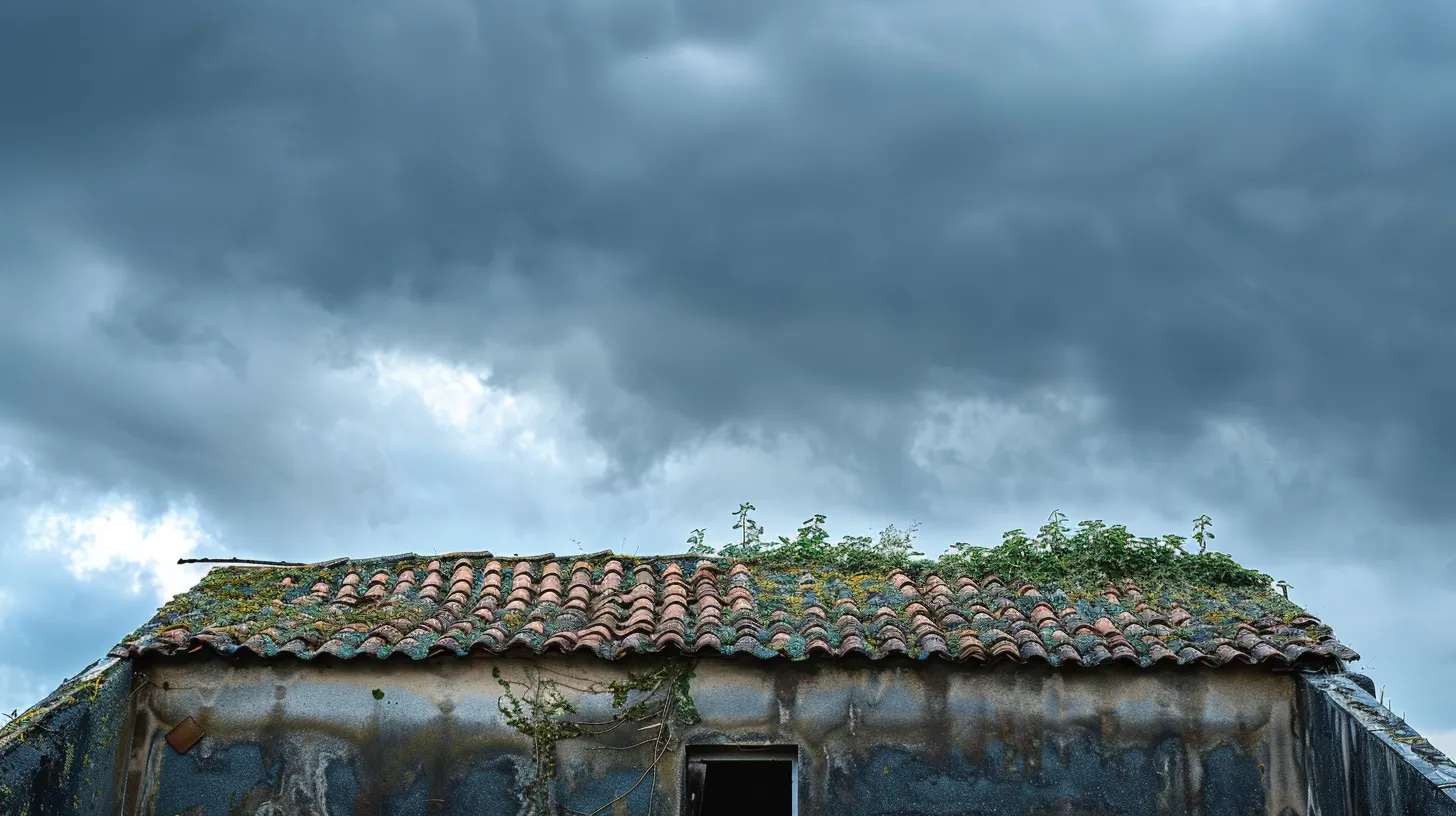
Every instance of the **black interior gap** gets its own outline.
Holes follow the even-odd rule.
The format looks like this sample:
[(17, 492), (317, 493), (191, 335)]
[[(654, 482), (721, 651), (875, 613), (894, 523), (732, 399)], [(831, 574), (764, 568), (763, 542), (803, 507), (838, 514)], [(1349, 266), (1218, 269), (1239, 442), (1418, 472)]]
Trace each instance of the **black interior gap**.
[(706, 771), (701, 816), (791, 816), (793, 787), (792, 763), (784, 760), (719, 760), (705, 759)]

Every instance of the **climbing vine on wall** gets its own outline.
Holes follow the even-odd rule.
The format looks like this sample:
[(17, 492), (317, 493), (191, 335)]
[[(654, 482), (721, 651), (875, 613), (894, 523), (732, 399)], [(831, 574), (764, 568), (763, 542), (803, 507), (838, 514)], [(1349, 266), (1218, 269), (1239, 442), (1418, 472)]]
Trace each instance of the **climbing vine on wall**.
[(553, 681), (540, 678), (539, 671), (532, 670), (531, 682), (523, 684), (528, 689), (523, 700), (514, 693), (512, 684), (501, 677), (499, 668), (494, 668), (493, 675), (504, 690), (498, 701), (498, 707), (509, 725), (532, 741), (532, 774), (525, 786), (524, 794), (531, 814), (546, 814), (549, 803), (549, 784), (556, 771), (556, 743), (564, 739), (574, 738), (582, 733), (582, 727), (570, 720), (577, 710), (561, 695)]
[[(540, 667), (528, 668), (528, 681), (513, 683), (502, 678), (498, 667), (492, 673), (503, 690), (497, 704), (508, 725), (532, 740), (532, 774), (523, 791), (529, 816), (544, 816), (550, 812), (551, 782), (556, 776), (556, 743), (583, 736), (599, 737), (629, 723), (639, 724), (638, 732), (652, 732), (645, 739), (620, 747), (624, 750), (650, 747), (651, 761), (631, 787), (593, 811), (563, 810), (579, 816), (597, 816), (638, 789), (651, 777), (650, 803), (655, 801), (657, 778), (654, 772), (668, 749), (677, 741), (679, 728), (700, 722), (691, 694), (694, 661), (674, 656), (652, 671), (628, 674), (625, 680), (591, 684), (578, 690), (594, 694), (612, 694), (613, 715), (605, 721), (585, 722), (577, 719), (577, 710), (560, 692), (557, 681), (542, 676)], [(517, 686), (524, 688), (522, 696), (516, 693)]]

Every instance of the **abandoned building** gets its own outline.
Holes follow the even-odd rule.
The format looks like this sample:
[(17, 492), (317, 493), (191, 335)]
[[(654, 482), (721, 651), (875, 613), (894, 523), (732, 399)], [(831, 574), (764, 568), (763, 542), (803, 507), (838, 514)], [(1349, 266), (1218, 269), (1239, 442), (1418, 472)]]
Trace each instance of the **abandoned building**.
[(822, 570), (776, 569), (699, 556), (498, 558), (475, 554), (334, 561), (304, 566), (222, 567), (0, 734), (0, 812), (7, 814), (520, 814), (1202, 814), (1338, 815), (1456, 814), (1456, 767), (1371, 697), (1369, 680), (1344, 668), (1356, 656), (1322, 623), (1275, 592), (1151, 594), (1127, 582), (1096, 595), (1070, 596), (1053, 584), (904, 574), (845, 575)]

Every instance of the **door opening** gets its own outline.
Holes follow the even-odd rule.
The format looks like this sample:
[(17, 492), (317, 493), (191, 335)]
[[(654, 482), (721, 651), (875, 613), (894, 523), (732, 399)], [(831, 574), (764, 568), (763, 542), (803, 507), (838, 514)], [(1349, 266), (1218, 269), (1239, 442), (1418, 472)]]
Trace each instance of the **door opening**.
[(688, 794), (685, 812), (688, 816), (797, 816), (797, 770), (796, 751), (791, 747), (786, 750), (776, 746), (766, 749), (750, 749), (689, 751), (687, 772)]

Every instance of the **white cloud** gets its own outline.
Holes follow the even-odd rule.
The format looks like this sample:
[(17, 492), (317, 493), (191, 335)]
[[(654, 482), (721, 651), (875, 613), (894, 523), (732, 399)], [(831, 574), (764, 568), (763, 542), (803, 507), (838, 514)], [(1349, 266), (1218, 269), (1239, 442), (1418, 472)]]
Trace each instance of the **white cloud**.
[(630, 82), (654, 91), (669, 90), (685, 94), (728, 94), (759, 88), (764, 78), (762, 67), (753, 53), (700, 42), (683, 42), (650, 54), (638, 56), (621, 67)]
[(395, 352), (374, 354), (371, 358), (377, 385), (386, 401), (407, 397), (418, 399), (438, 424), (459, 434), (462, 440), (476, 446), (519, 453), (555, 464), (559, 461), (556, 440), (540, 427), (547, 419), (548, 412), (542, 401), (527, 395), (513, 394), (489, 385), (490, 371), (428, 358), (408, 357)]
[(721, 90), (734, 90), (753, 86), (763, 79), (762, 72), (754, 56), (745, 51), (709, 46), (702, 43), (682, 43), (660, 54), (660, 68), (667, 73), (695, 81), (705, 87)]
[[(613, 67), (606, 82), (617, 100), (616, 115), (621, 122), (635, 122), (639, 128), (651, 128), (648, 145), (635, 136), (635, 150), (628, 148), (626, 152), (639, 154), (657, 144), (667, 148), (689, 132), (705, 139), (746, 115), (773, 118), (785, 113), (788, 96), (782, 83), (767, 82), (770, 68), (756, 52), (703, 42), (685, 42), (629, 57)], [(610, 135), (604, 138), (609, 156), (618, 153), (623, 147)]]
[(194, 507), (175, 507), (153, 520), (141, 519), (134, 502), (110, 497), (88, 516), (45, 507), (32, 512), (26, 522), (26, 541), (31, 550), (58, 552), (66, 557), (68, 571), (77, 579), (88, 580), (101, 573), (119, 569), (130, 573), (132, 594), (140, 593), (145, 586), (155, 592), (158, 599), (163, 601), (195, 584), (206, 568), (177, 564), (177, 559), (192, 556), (201, 545), (213, 543), (213, 537), (204, 530)]

